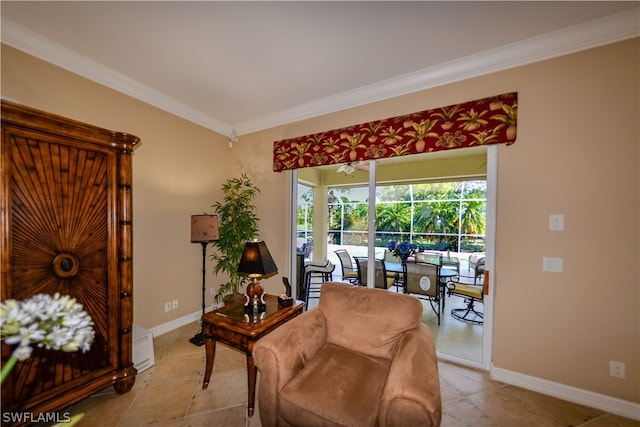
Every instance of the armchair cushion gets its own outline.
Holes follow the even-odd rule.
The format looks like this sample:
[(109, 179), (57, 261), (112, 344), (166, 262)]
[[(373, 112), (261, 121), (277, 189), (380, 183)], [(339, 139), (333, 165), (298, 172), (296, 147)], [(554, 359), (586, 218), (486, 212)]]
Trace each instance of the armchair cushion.
[[(327, 344), (319, 350), (308, 364), (283, 390), (280, 396), (280, 411), (282, 418), (293, 424), (303, 426), (344, 426), (375, 425), (378, 413), (378, 401), (383, 389), (390, 362), (386, 359), (371, 357), (355, 351), (331, 344)], [(374, 407), (370, 406), (372, 402), (376, 403)]]
[(399, 335), (405, 331), (416, 328), (421, 322), (422, 314), (422, 304), (414, 298), (387, 298), (390, 294), (388, 290), (353, 287), (345, 288), (341, 285), (329, 284), (323, 286), (318, 308), (324, 316), (326, 322), (327, 342), (351, 349), (375, 357), (382, 357), (390, 359), (393, 354), (395, 342)]
[(441, 416), (441, 400), (435, 347), (429, 329), (421, 323), (422, 305), (416, 298), (379, 289), (360, 288), (344, 284), (324, 283), (318, 308), (309, 311), (286, 323), (257, 342), (253, 351), (255, 363), (260, 372), (259, 404), (261, 421), (264, 426), (304, 425), (343, 426), (439, 425)]
[(483, 288), (479, 286), (463, 284), (461, 283), (448, 283), (449, 294), (456, 294), (469, 297), (474, 298), (481, 301), (483, 300)]
[[(309, 360), (326, 342), (326, 331), (324, 318), (318, 310), (314, 309), (306, 312), (276, 329), (261, 339), (254, 345), (253, 354), (256, 366), (260, 369), (260, 386), (258, 392), (258, 399), (261, 420), (264, 426), (275, 426), (277, 417), (277, 403), (282, 389), (302, 370)], [(297, 327), (292, 322), (297, 319), (305, 327)]]

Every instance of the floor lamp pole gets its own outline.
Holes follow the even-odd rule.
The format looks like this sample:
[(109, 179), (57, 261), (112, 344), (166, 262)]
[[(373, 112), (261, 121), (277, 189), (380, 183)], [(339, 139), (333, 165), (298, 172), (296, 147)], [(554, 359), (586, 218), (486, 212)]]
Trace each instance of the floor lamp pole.
[[(206, 258), (206, 247), (209, 242), (203, 241), (199, 243), (201, 243), (202, 247), (202, 317), (205, 313), (205, 292), (206, 266), (205, 262)], [(204, 324), (201, 318), (201, 326), (200, 331), (189, 340), (191, 343), (197, 346), (202, 346), (204, 343)]]

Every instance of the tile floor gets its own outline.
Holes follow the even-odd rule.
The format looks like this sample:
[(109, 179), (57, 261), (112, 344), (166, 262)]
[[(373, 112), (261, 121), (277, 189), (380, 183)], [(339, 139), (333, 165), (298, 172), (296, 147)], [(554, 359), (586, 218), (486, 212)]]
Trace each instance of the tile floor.
[[(194, 346), (187, 340), (199, 330), (199, 325), (194, 323), (154, 338), (155, 365), (138, 375), (133, 390), (120, 396), (109, 388), (74, 405), (71, 409), (72, 415), (82, 412), (86, 415), (76, 426), (91, 427), (127, 427), (150, 426), (175, 427), (180, 426), (261, 427), (258, 409), (253, 417), (246, 417), (246, 370), (244, 354), (222, 344), (218, 345), (211, 381), (208, 390), (201, 390), (205, 359), (204, 348)], [(640, 422), (629, 420), (594, 409), (563, 401), (516, 387), (492, 381), (487, 373), (445, 362), (439, 362), (443, 408), (442, 427), (481, 426), (536, 426), (640, 427)]]

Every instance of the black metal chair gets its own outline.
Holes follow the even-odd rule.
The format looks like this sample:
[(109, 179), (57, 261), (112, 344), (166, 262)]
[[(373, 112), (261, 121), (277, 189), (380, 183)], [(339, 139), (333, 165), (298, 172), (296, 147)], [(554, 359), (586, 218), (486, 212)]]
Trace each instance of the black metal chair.
[(483, 286), (472, 285), (455, 282), (449, 282), (447, 285), (447, 292), (449, 296), (453, 295), (463, 298), (466, 303), (466, 308), (456, 308), (451, 310), (451, 315), (456, 319), (476, 324), (483, 324), (483, 313), (477, 309), (475, 303), (483, 303)]

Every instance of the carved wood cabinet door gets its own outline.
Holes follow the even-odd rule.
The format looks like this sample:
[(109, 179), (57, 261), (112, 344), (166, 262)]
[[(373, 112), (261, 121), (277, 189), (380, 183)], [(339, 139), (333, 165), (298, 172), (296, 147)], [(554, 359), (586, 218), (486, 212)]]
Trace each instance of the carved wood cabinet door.
[[(94, 322), (95, 340), (88, 352), (66, 352), (35, 348), (30, 358), (16, 365), (2, 387), (2, 411), (29, 411), (35, 413), (59, 410), (112, 384), (118, 392), (126, 392), (132, 387), (136, 373), (132, 363), (132, 283), (131, 152), (139, 140), (134, 136), (110, 131), (43, 112), (2, 101), (2, 219), (2, 276), (1, 297), (22, 300), (39, 293), (69, 295), (81, 303)], [(12, 349), (2, 344), (3, 363)]]

